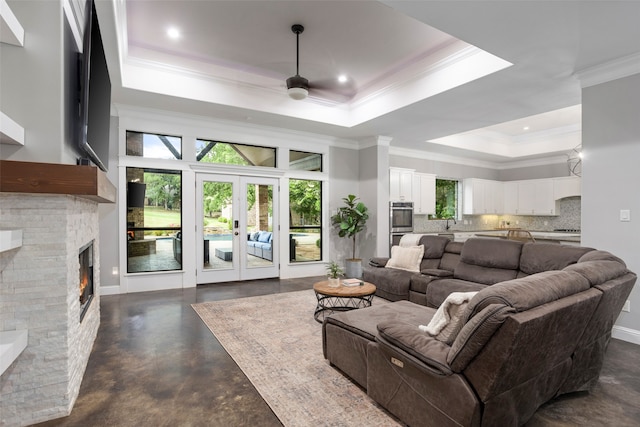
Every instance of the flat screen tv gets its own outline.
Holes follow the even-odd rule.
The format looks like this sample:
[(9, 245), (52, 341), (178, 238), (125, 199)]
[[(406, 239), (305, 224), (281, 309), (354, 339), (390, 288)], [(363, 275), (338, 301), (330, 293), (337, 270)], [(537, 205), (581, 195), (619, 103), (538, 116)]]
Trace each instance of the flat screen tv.
[(79, 131), (79, 148), (94, 164), (104, 171), (108, 170), (111, 91), (111, 84), (98, 20), (94, 0), (89, 0), (87, 4), (84, 33), (80, 83), (81, 87)]

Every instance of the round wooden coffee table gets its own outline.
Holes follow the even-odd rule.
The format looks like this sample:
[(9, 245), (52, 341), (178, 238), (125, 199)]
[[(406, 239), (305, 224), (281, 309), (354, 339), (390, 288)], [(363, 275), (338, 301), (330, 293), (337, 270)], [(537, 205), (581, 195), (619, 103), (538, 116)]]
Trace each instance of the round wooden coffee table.
[(375, 285), (364, 281), (362, 286), (349, 286), (329, 287), (329, 281), (322, 281), (314, 284), (313, 287), (317, 300), (317, 305), (314, 314), (315, 321), (322, 323), (325, 317), (335, 311), (346, 311), (371, 306), (376, 289)]

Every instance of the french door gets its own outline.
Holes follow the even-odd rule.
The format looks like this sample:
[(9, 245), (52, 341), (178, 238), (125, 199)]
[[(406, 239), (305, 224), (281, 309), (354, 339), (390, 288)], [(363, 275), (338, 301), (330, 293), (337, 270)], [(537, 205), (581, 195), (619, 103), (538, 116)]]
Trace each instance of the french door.
[(273, 178), (197, 173), (196, 178), (196, 232), (197, 284), (277, 277), (279, 276), (278, 250), (279, 246), (278, 220), (278, 180)]

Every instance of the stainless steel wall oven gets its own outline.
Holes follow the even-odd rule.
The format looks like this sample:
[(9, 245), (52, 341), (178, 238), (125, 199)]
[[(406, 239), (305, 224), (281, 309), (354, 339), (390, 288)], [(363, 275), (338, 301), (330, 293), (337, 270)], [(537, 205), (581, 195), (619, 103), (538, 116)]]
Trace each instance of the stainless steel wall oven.
[(413, 202), (390, 202), (390, 233), (409, 233), (413, 231)]

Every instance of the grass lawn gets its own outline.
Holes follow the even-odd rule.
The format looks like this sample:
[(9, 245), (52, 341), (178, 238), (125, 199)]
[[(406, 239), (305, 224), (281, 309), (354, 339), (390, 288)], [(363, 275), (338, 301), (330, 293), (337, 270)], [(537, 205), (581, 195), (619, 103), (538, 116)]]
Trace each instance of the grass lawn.
[[(179, 227), (181, 224), (180, 211), (176, 210), (166, 210), (162, 207), (145, 206), (144, 211), (144, 215), (145, 227)], [(223, 223), (212, 218), (205, 218), (205, 226), (208, 226), (224, 228), (228, 228), (228, 223)]]

